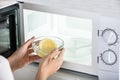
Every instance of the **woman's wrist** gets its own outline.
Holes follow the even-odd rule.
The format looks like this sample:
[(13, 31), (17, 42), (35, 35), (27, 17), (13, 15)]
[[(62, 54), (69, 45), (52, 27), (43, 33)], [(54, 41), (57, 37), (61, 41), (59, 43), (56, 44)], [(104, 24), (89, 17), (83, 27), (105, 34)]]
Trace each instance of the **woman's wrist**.
[(46, 80), (48, 79), (44, 76), (39, 76), (39, 80)]
[(12, 71), (13, 73), (15, 71), (13, 63), (11, 58), (9, 56), (8, 60)]
[(38, 71), (36, 76), (36, 80), (47, 80), (47, 75), (42, 73), (44, 73), (45, 72)]

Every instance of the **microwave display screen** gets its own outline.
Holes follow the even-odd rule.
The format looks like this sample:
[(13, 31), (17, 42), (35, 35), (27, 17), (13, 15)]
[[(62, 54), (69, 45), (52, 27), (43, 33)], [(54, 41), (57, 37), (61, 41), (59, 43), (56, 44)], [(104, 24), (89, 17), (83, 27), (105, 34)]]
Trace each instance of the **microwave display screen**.
[(66, 50), (65, 54), (64, 55), (64, 61), (66, 61), (83, 65), (91, 66), (92, 64), (92, 21), (91, 19), (75, 17), (63, 15), (50, 13), (37, 11), (33, 10), (24, 9), (23, 11), (24, 15), (22, 16), (24, 16), (25, 36), (25, 40), (28, 40), (30, 37), (35, 36), (56, 36), (62, 38), (64, 41), (64, 46)]
[(0, 53), (2, 53), (9, 50), (10, 48), (10, 40), (9, 35), (10, 35), (9, 31), (9, 27), (7, 23), (7, 22), (6, 18), (5, 20), (0, 21)]

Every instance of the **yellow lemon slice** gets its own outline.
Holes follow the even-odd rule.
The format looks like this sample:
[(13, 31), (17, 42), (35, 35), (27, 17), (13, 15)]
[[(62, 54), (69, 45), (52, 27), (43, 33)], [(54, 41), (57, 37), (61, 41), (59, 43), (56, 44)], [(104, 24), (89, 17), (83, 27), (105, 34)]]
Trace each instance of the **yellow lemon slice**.
[(44, 57), (47, 55), (56, 48), (58, 47), (58, 46), (55, 41), (49, 38), (47, 38), (43, 39), (41, 42), (40, 40), (39, 46), (40, 52), (39, 53), (41, 54), (38, 54), (39, 56)]

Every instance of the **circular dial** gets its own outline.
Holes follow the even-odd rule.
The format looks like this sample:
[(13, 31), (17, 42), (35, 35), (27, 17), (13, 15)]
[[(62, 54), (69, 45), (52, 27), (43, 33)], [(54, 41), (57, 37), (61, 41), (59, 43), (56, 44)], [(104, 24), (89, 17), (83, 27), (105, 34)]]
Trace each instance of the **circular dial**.
[(108, 29), (105, 29), (102, 33), (103, 40), (109, 45), (112, 45), (116, 43), (118, 39), (118, 36), (116, 32), (112, 29), (106, 28)]
[(117, 55), (116, 54), (113, 50), (109, 49), (105, 51), (101, 54), (101, 58), (104, 63), (108, 65), (112, 65), (116, 63), (117, 59)]

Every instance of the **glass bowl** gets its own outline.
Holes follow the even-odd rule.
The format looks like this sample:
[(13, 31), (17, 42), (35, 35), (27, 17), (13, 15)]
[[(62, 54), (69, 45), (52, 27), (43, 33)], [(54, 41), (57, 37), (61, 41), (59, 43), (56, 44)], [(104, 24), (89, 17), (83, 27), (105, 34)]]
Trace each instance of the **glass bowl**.
[(32, 46), (35, 53), (41, 57), (45, 57), (46, 56), (50, 53), (52, 52), (50, 51), (52, 51), (56, 48), (58, 48), (60, 51), (64, 46), (64, 41), (60, 38), (53, 36), (41, 36), (37, 38), (33, 41)]

